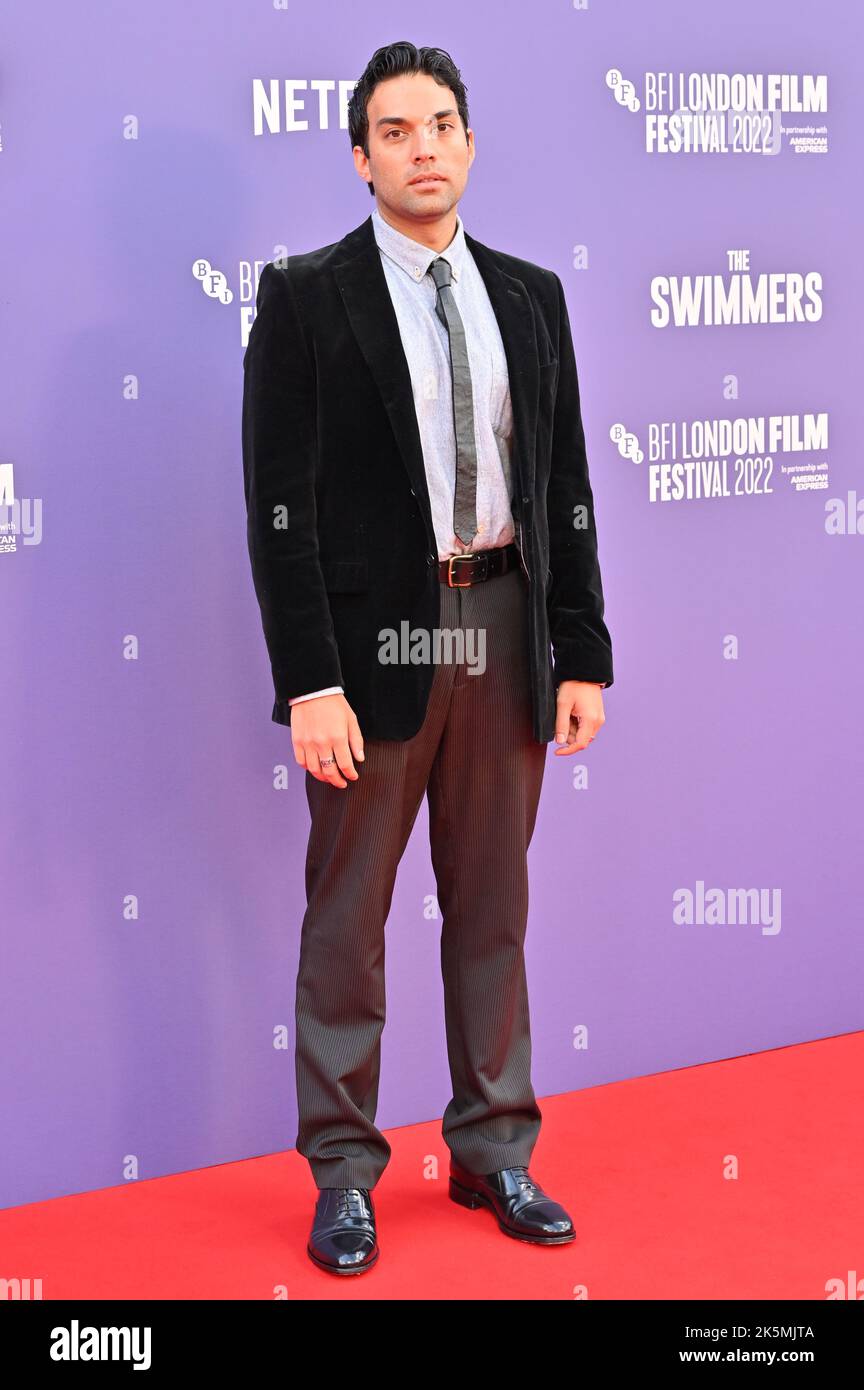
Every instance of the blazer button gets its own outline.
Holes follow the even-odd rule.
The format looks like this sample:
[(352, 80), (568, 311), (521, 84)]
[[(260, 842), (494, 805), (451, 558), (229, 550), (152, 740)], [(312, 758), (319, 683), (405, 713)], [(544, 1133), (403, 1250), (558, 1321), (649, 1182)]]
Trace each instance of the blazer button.
[(430, 567), (434, 565), (437, 561), (437, 556), (433, 554), (429, 554), (427, 557), (427, 565)]
[(529, 496), (523, 496), (522, 500), (523, 504), (527, 504), (531, 502), (531, 497)]

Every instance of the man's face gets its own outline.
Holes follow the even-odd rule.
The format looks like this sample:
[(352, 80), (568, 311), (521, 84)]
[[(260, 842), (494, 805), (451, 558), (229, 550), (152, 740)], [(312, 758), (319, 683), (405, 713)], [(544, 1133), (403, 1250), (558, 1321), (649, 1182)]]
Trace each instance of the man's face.
[(430, 221), (440, 218), (457, 204), (463, 192), (475, 153), (473, 131), (465, 133), (452, 90), (437, 84), (431, 76), (420, 73), (391, 78), (377, 85), (367, 105), (369, 160), (358, 145), (354, 149), (355, 166), (362, 177), (374, 183), (374, 192), (380, 205), (404, 218)]

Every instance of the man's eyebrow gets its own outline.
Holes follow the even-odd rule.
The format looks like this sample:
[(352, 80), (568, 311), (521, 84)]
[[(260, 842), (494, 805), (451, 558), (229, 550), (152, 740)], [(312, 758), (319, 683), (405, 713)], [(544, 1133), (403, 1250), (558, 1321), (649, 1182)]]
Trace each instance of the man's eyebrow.
[[(375, 122), (376, 128), (386, 124), (396, 125), (399, 124), (409, 124), (407, 118), (399, 116), (386, 116), (380, 118)], [(451, 108), (436, 112), (432, 118), (437, 121), (445, 116), (458, 114), (455, 109)]]

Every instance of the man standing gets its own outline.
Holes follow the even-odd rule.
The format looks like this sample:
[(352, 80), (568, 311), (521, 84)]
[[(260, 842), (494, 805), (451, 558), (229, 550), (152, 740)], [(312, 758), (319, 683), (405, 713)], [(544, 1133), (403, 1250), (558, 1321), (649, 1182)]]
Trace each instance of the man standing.
[(530, 1079), (531, 1047), (524, 953), (528, 903), (527, 863), (549, 742), (555, 736), (564, 755), (587, 748), (604, 721), (602, 689), (613, 677), (572, 340), (562, 285), (555, 273), (483, 245), (466, 232), (457, 210), (475, 153), (464, 86), (449, 54), (400, 42), (376, 51), (348, 103), (355, 168), (377, 203), (370, 217), (336, 244), (264, 266), (244, 365), (243, 450), (249, 550), (275, 687), (274, 721), (291, 726), (295, 761), (304, 768), (311, 820), (296, 1002), (297, 1148), (308, 1160), (319, 1192), (307, 1251), (317, 1266), (337, 1274), (363, 1273), (379, 1256), (372, 1191), (389, 1160), (390, 1146), (375, 1124), (384, 996), (384, 935), (397, 869), (424, 794), (428, 797), (431, 849), (442, 919), (441, 954), (448, 1056), (453, 1090), (441, 1127), (450, 1151), (449, 1195), (464, 1206), (490, 1208), (504, 1234), (545, 1245), (571, 1241), (572, 1220), (527, 1171), (542, 1119)]

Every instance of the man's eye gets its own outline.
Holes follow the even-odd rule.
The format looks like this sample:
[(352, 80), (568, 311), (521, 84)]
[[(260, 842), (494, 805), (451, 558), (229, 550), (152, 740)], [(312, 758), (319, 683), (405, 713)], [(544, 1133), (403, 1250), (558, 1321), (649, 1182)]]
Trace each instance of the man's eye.
[[(449, 122), (440, 122), (436, 125), (439, 130), (448, 129), (454, 129), (453, 124)], [(384, 137), (386, 140), (395, 135), (401, 135), (403, 133), (400, 129), (392, 128)]]

